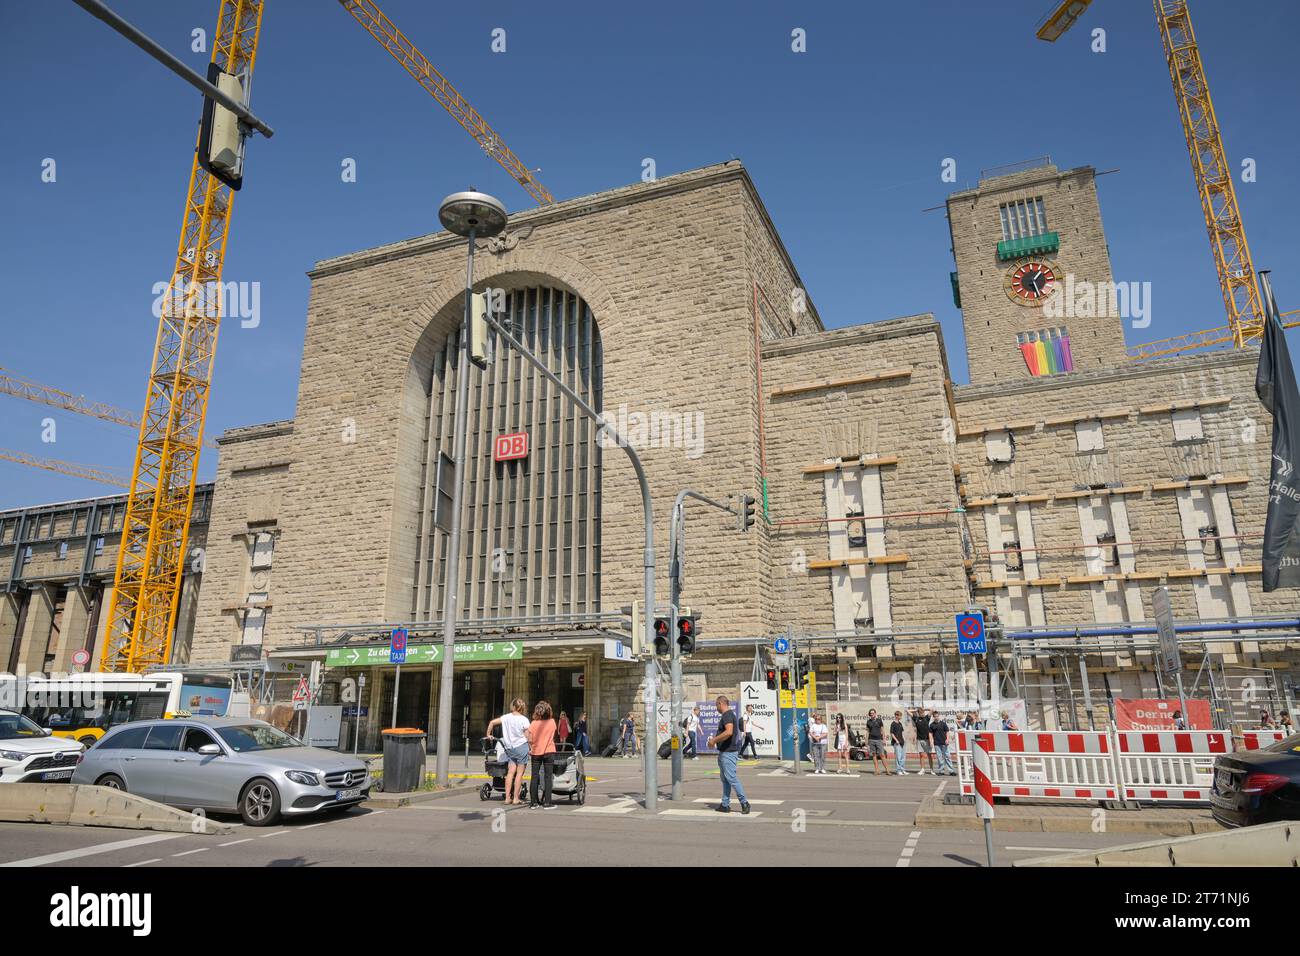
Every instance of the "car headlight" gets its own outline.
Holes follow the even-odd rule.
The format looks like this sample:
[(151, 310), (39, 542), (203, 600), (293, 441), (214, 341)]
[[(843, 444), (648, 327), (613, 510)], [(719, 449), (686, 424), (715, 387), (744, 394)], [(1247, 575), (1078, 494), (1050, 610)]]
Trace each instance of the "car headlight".
[(286, 772), (286, 777), (292, 781), (299, 784), (309, 786), (318, 786), (320, 782), (317, 774), (305, 771), (291, 770)]
[(20, 762), (26, 759), (29, 755), (22, 752), (0, 750), (0, 759), (3, 759), (16, 762)]

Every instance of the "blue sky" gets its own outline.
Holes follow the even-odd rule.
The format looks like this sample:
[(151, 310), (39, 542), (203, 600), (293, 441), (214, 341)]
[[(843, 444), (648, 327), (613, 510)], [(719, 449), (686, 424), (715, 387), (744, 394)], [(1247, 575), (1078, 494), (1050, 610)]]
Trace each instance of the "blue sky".
[[(384, 0), (383, 7), (561, 200), (631, 183), (651, 156), (660, 176), (736, 157), (745, 162), (824, 320), (831, 328), (932, 310), (944, 324), (954, 378), (966, 380), (959, 314), (951, 302), (949, 235), (939, 205), (953, 187), (939, 180), (944, 158), (957, 160), (957, 187), (973, 186), (982, 168), (1049, 154), (1058, 165), (1120, 170), (1098, 181), (1115, 279), (1153, 282), (1152, 324), (1129, 341), (1161, 338), (1226, 322), (1152, 9), (1143, 0), (1097, 0), (1083, 23), (1054, 46), (1032, 35), (1052, 0), (871, 2), (531, 3), (453, 4)], [(6, 147), (0, 151), (0, 366), (45, 383), (131, 409), (140, 409), (156, 326), (152, 288), (171, 268), (200, 103), (197, 93), (69, 1), (0, 2)], [(225, 278), (260, 283), (261, 315), (256, 329), (228, 321), (222, 331), (207, 431), (293, 416), (311, 264), (323, 258), (436, 230), (436, 203), (471, 182), (520, 211), (533, 202), (334, 0), (267, 0), (252, 105), (277, 131), (273, 139), (254, 138), (233, 219)], [(1195, 0), (1192, 10), (1231, 165), (1254, 158), (1259, 180), (1237, 187), (1257, 268), (1270, 268), (1283, 310), (1300, 306), (1296, 225), (1300, 220), (1300, 82), (1290, 61), (1300, 28), (1300, 4), (1255, 0)], [(0, 447), (129, 472), (135, 435), (127, 429), (0, 395)], [(214, 30), (215, 0), (110, 0), (114, 8), (201, 71), (209, 55), (189, 52), (192, 29)], [(105, 493), (103, 486), (0, 461), (0, 508)], [(1106, 53), (1092, 53), (1090, 30), (1106, 29)], [(806, 30), (807, 53), (790, 51), (794, 28)], [(506, 53), (491, 52), (492, 30), (506, 29)], [(343, 159), (357, 162), (357, 183), (341, 181)], [(41, 182), (41, 163), (56, 160), (57, 182)], [(44, 418), (56, 419), (57, 441), (42, 442)], [(200, 477), (214, 474), (215, 455), (207, 453)]]

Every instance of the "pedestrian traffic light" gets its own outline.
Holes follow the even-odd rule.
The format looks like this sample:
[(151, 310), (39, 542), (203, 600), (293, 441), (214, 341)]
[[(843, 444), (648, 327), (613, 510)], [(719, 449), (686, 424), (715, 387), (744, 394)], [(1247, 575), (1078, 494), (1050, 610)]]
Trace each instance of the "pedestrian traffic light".
[(795, 661), (796, 671), (795, 690), (802, 690), (806, 688), (809, 682), (809, 675), (811, 668), (811, 661), (806, 657), (798, 657)]
[(788, 691), (792, 690), (791, 670), (787, 668), (782, 668), (780, 671), (780, 689), (784, 691)]
[(737, 497), (737, 528), (743, 532), (748, 530), (754, 524), (755, 516), (755, 497), (742, 494)]
[(488, 361), (488, 324), (486, 318), (488, 307), (488, 298), (486, 293), (473, 293), (472, 298), (469, 335), (469, 359), (480, 368), (486, 368)]
[(656, 617), (654, 621), (654, 653), (658, 656), (667, 656), (670, 652), (669, 635), (670, 631), (668, 617)]
[(777, 687), (777, 680), (778, 680), (776, 668), (766, 668), (766, 682), (768, 690), (775, 690)]
[[(242, 184), (242, 172), (245, 134), (236, 115), (209, 96), (205, 96), (200, 128), (198, 151), (199, 165), (233, 190), (239, 190)], [(208, 67), (207, 81), (236, 102), (245, 102), (244, 88), (240, 77), (224, 71), (213, 61)]]
[(694, 653), (696, 646), (696, 634), (697, 630), (696, 619), (693, 614), (682, 615), (678, 613), (677, 626), (678, 630), (677, 639), (680, 654), (685, 655)]

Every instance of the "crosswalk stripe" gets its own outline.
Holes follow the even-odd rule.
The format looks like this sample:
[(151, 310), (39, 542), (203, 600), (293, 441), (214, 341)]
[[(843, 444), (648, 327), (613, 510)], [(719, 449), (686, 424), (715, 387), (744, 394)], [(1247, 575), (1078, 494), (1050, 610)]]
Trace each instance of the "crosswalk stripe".
[[(784, 804), (785, 800), (767, 799), (754, 799), (749, 801), (751, 805), (764, 805), (779, 806)], [(698, 798), (694, 799), (693, 803), (717, 803), (716, 798), (709, 798)]]
[(724, 817), (746, 817), (754, 818), (762, 815), (761, 811), (751, 813), (747, 815), (741, 813), (736, 809), (727, 814), (722, 814), (715, 810), (673, 809), (661, 810), (659, 815), (684, 816), (713, 818)]

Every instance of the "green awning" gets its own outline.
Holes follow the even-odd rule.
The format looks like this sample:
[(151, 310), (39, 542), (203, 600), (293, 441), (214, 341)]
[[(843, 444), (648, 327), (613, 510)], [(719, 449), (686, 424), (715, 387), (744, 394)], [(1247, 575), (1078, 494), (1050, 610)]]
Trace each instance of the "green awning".
[(1037, 254), (1054, 253), (1059, 250), (1059, 234), (1053, 231), (999, 242), (997, 249), (998, 258), (1004, 261)]

